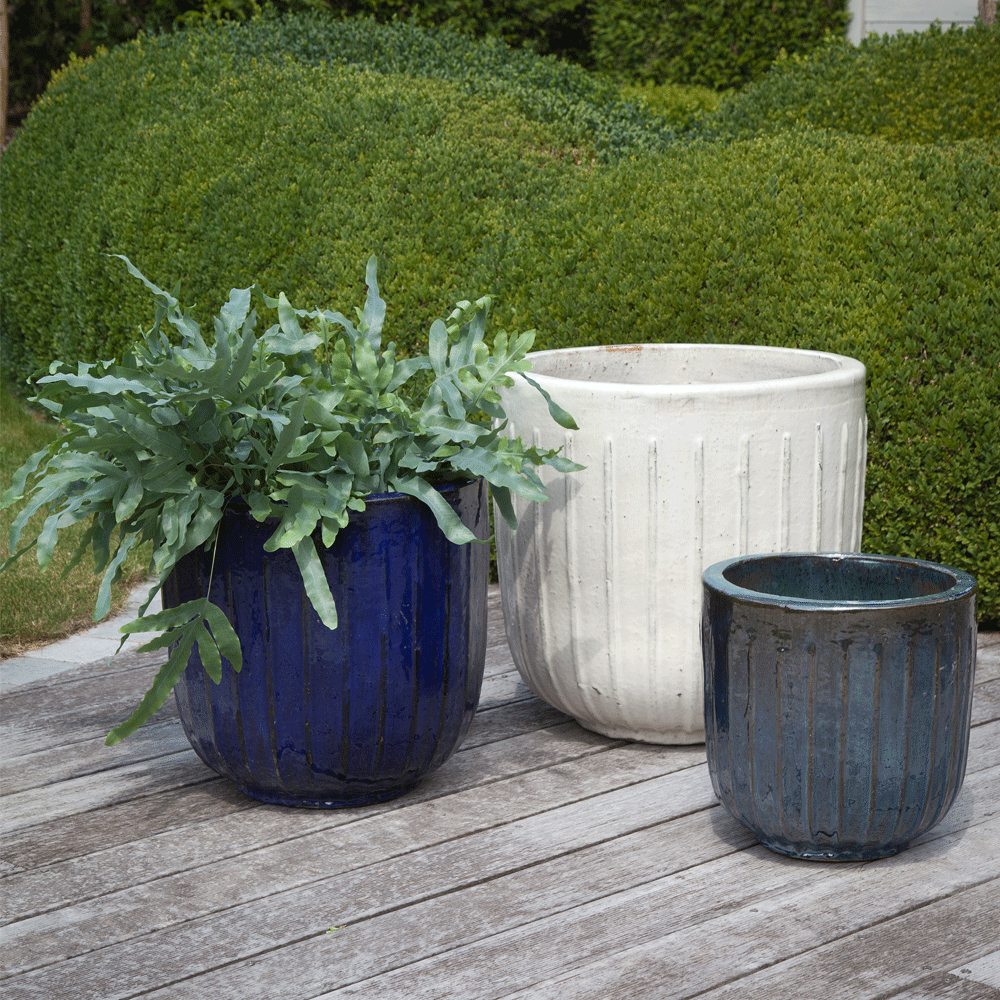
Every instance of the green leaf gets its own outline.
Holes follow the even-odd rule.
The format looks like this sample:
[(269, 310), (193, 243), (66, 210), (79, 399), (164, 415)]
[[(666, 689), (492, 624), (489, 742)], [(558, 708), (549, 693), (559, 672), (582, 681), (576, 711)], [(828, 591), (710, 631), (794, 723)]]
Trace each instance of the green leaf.
[(550, 395), (545, 389), (532, 379), (522, 372), (521, 377), (530, 385), (534, 387), (545, 399), (548, 405), (549, 412), (553, 419), (561, 426), (568, 429), (575, 430), (579, 429), (577, 424), (572, 416), (553, 401)]
[(119, 632), (127, 636), (132, 634), (176, 629), (180, 629), (201, 617), (204, 612), (205, 598), (199, 598), (161, 611), (150, 615), (144, 615), (120, 627)]
[(119, 569), (139, 536), (132, 534), (124, 537), (121, 541), (115, 555), (108, 565), (99, 587), (94, 614), (94, 621), (100, 621), (110, 612), (111, 587), (118, 577)]
[(362, 319), (363, 324), (366, 330), (366, 336), (373, 353), (377, 354), (380, 350), (381, 336), (386, 310), (386, 304), (380, 296), (377, 280), (377, 262), (374, 253), (368, 260), (366, 270), (366, 282), (368, 289)]
[(325, 626), (332, 630), (337, 628), (338, 621), (335, 603), (324, 571), (314, 544), (310, 536), (306, 536), (298, 541), (291, 549), (301, 573), (305, 590), (314, 609)]
[(242, 651), (238, 637), (227, 617), (222, 610), (209, 601), (205, 607), (204, 614), (220, 652), (230, 663), (234, 671), (240, 672), (243, 664)]
[(275, 471), (284, 462), (301, 430), (304, 418), (303, 416), (307, 397), (301, 395), (293, 405), (289, 417), (289, 423), (283, 427), (280, 433), (273, 452), (264, 473), (266, 478), (273, 475)]
[(505, 521), (512, 530), (517, 530), (518, 522), (513, 506), (509, 489), (505, 487), (491, 485), (491, 492), (497, 507)]
[(143, 496), (143, 479), (137, 474), (134, 478), (130, 479), (123, 496), (116, 508), (115, 515), (118, 522), (122, 523), (128, 520), (139, 506)]
[(45, 520), (43, 528), (36, 540), (36, 558), (39, 566), (44, 570), (50, 562), (58, 536), (58, 526), (60, 515), (59, 511), (49, 515)]
[(187, 665), (196, 637), (197, 628), (202, 618), (198, 618), (182, 628), (177, 636), (178, 642), (166, 663), (161, 667), (152, 685), (145, 695), (137, 708), (126, 722), (112, 729), (109, 733), (104, 744), (112, 747), (137, 729), (162, 707)]
[(345, 430), (336, 437), (335, 444), (338, 455), (344, 460), (351, 472), (358, 476), (368, 476), (370, 469), (370, 461), (363, 442)]
[(429, 336), (429, 357), (432, 368), (438, 376), (444, 372), (447, 361), (448, 347), (448, 334), (446, 325), (440, 320), (435, 320), (430, 329)]
[(419, 476), (407, 477), (396, 477), (389, 485), (393, 490), (415, 497), (427, 505), (433, 513), (439, 527), (449, 540), (456, 544), (463, 544), (475, 541), (480, 541), (470, 529), (464, 525), (453, 508), (449, 505), (440, 492)]

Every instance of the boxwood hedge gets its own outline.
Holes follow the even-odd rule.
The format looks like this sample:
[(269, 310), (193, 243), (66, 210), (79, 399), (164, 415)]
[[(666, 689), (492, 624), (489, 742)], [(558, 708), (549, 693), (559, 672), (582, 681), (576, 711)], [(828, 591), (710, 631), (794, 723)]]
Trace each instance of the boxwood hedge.
[(721, 144), (701, 142), (595, 172), (587, 184), (511, 233), (504, 262), (505, 289), (498, 320), (509, 327), (538, 327), (537, 349), (616, 342), (740, 342), (827, 350), (858, 358), (868, 367), (869, 458), (863, 545), (867, 550), (927, 558), (969, 569), (979, 575), (981, 613), (996, 622), (1000, 608), (1000, 143), (972, 139), (946, 146), (905, 146), (814, 131)]
[(856, 47), (839, 38), (830, 40), (812, 55), (780, 58), (765, 78), (726, 101), (719, 113), (703, 120), (701, 135), (716, 138), (750, 137), (806, 124), (855, 134), (880, 136), (895, 142), (931, 142), (1000, 136), (1000, 26), (979, 24), (966, 29), (953, 26), (944, 32), (937, 24), (920, 33), (869, 36)]
[[(361, 299), (357, 277), (369, 252), (377, 252), (400, 343), (411, 343), (450, 299), (493, 291), (499, 327), (540, 329), (537, 346), (646, 341), (740, 341), (826, 349), (859, 357), (869, 368), (870, 449), (864, 543), (867, 550), (922, 556), (969, 569), (980, 579), (980, 615), (1000, 624), (1000, 143), (997, 137), (903, 144), (823, 130), (755, 111), (762, 135), (741, 139), (730, 103), (721, 110), (714, 133), (728, 141), (676, 141), (656, 116), (571, 67), (525, 53), (407, 27), (345, 26), (337, 43), (325, 24), (306, 17), (143, 39), (67, 69), (53, 84), (0, 161), (4, 197), (0, 300), (3, 365), (22, 377), (56, 357), (90, 359), (118, 353), (147, 314), (146, 303), (107, 253), (125, 253), (161, 286), (181, 279), (183, 298), (205, 317), (230, 287), (258, 280), (300, 302), (348, 304)], [(771, 74), (776, 108), (793, 73), (816, 74), (815, 64), (790, 62)], [(891, 41), (903, 63), (924, 58), (921, 44)]]
[(596, 66), (610, 73), (662, 83), (698, 84), (719, 89), (739, 88), (763, 75), (780, 52), (806, 54), (818, 46), (828, 32), (841, 36), (849, 20), (846, 0), (773, 0), (764, 4), (758, 0), (703, 0), (697, 4), (681, 0), (596, 0), (591, 11), (591, 51)]
[(392, 317), (406, 326), (391, 332), (402, 345), (412, 344), (444, 306), (467, 293), (465, 275), (501, 243), (508, 206), (538, 206), (568, 173), (584, 171), (582, 154), (558, 142), (550, 128), (528, 121), (508, 99), (471, 97), (445, 82), (264, 60), (246, 74), (182, 50), (176, 59), (149, 62), (137, 44), (116, 49), (107, 59), (76, 65), (48, 92), (0, 163), (4, 193), (2, 320), (5, 366), (23, 377), (57, 357), (97, 358), (120, 354), (149, 310), (141, 289), (108, 254), (124, 253), (161, 285), (182, 281), (184, 301), (207, 316), (228, 289), (255, 280), (302, 303), (329, 303), (331, 288), (350, 303), (366, 258), (373, 250), (381, 259), (380, 275), (396, 306)]

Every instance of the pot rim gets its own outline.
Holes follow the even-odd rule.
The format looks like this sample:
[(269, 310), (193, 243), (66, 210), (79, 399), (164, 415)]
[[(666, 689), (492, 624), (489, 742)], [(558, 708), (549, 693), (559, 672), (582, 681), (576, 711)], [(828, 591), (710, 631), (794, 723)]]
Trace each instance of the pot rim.
[[(358, 498), (364, 501), (366, 505), (388, 503), (404, 499), (422, 502), (410, 494), (389, 491), (382, 493), (371, 493)], [(479, 482), (483, 477), (470, 475), (460, 479), (452, 479), (437, 483), (430, 483), (437, 492), (443, 493), (464, 488)], [(248, 513), (249, 509), (246, 505), (246, 496), (235, 494), (226, 498), (224, 505), (225, 509), (241, 513)], [(268, 517), (267, 522), (281, 520), (276, 517)]]
[[(527, 374), (530, 378), (555, 392), (565, 392), (568, 386), (576, 385), (591, 392), (628, 393), (635, 395), (678, 395), (755, 394), (793, 390), (797, 391), (858, 384), (865, 386), (867, 369), (859, 360), (830, 352), (751, 344), (701, 344), (647, 343), (643, 344), (603, 345), (554, 349), (530, 353), (525, 357), (532, 365)], [(832, 362), (832, 366), (824, 371), (752, 380), (707, 381), (662, 383), (614, 382), (547, 374), (534, 367), (541, 359), (579, 355), (583, 361), (611, 352), (639, 353), (653, 350), (658, 353), (689, 351), (707, 354), (758, 355), (776, 357), (818, 358)]]
[[(704, 570), (702, 576), (704, 587), (720, 593), (734, 601), (802, 612), (852, 611), (920, 607), (954, 602), (975, 595), (977, 588), (976, 580), (970, 573), (952, 567), (920, 559), (855, 552), (783, 552), (772, 553), (745, 554), (714, 563)], [(808, 559), (834, 564), (846, 561), (903, 566), (951, 576), (953, 583), (940, 592), (919, 596), (889, 599), (854, 600), (799, 597), (749, 589), (732, 582), (725, 574), (734, 566), (767, 560), (797, 560)]]

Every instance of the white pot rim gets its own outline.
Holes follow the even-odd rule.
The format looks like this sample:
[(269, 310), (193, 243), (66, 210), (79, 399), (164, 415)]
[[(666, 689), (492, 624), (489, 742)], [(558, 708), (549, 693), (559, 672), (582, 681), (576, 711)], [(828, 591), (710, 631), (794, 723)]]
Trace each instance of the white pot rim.
[[(548, 390), (564, 392), (575, 385), (589, 393), (599, 393), (660, 396), (679, 395), (755, 394), (833, 388), (866, 382), (865, 365), (853, 358), (828, 352), (759, 345), (654, 343), (649, 344), (605, 345), (556, 349), (529, 353), (526, 358), (533, 364), (528, 376)], [(679, 359), (685, 355), (697, 364), (689, 379), (662, 382), (634, 381), (621, 378), (622, 369), (643, 360), (648, 364)], [(733, 374), (742, 365), (762, 370), (760, 377)], [(601, 377), (609, 366), (613, 374), (609, 377)], [(710, 377), (705, 377), (706, 366)]]

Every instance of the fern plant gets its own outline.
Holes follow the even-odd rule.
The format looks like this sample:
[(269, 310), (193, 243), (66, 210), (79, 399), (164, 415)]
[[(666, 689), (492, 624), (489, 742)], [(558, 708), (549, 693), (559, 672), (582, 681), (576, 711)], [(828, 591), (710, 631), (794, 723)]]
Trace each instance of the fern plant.
[[(137, 619), (120, 629), (125, 634), (156, 632), (140, 651), (171, 647), (169, 657), (131, 718), (109, 732), (108, 746), (121, 741), (164, 704), (196, 645), (206, 671), (218, 684), (224, 656), (238, 672), (243, 664), (239, 640), (222, 610), (205, 597), (147, 615), (150, 602), (183, 556), (201, 547), (214, 553), (224, 509), (231, 504), (246, 504), (257, 521), (275, 520), (265, 551), (291, 549), (312, 606), (328, 629), (337, 628), (337, 611), (316, 547), (331, 546), (353, 510), (364, 511), (366, 496), (394, 492), (411, 495), (429, 506), (444, 534), (457, 545), (478, 541), (434, 487), (450, 481), (486, 478), (501, 515), (516, 528), (510, 492), (541, 502), (548, 496), (534, 469), (544, 463), (566, 473), (581, 468), (553, 451), (528, 447), (502, 433), (506, 420), (497, 389), (531, 368), (526, 358), (535, 331), (510, 338), (500, 331), (489, 349), (484, 339), (490, 298), (460, 302), (448, 318), (431, 324), (427, 355), (396, 359), (394, 343), (381, 344), (386, 305), (379, 293), (374, 255), (367, 263), (367, 298), (354, 323), (338, 312), (296, 310), (283, 294), (271, 299), (257, 286), (233, 290), (214, 320), (214, 337), (208, 339), (174, 296), (149, 281), (123, 256), (128, 271), (147, 286), (157, 300), (154, 324), (120, 361), (69, 364), (57, 361), (34, 378), (35, 402), (57, 416), (65, 433), (23, 465), (0, 500), (0, 508), (23, 503), (10, 531), (11, 555), (0, 572), (33, 548), (40, 566), (48, 565), (62, 529), (81, 520), (91, 521), (70, 565), (91, 551), (102, 578), (94, 614), (97, 621), (109, 612), (110, 590), (130, 549), (139, 541), (152, 540), (154, 583)], [(19, 549), (24, 523), (42, 507), (49, 512), (37, 537)], [(573, 420), (533, 381), (547, 399), (551, 416), (564, 427), (575, 428)], [(277, 322), (258, 335), (258, 308), (276, 312)], [(166, 335), (165, 323), (174, 329), (176, 344)]]

